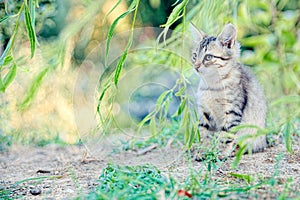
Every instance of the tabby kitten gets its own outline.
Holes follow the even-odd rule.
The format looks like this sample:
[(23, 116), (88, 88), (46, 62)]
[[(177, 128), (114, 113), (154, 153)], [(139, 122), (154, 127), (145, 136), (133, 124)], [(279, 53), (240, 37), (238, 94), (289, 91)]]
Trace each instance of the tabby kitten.
[[(266, 101), (262, 90), (254, 76), (251, 72), (238, 61), (240, 53), (240, 46), (236, 39), (237, 32), (235, 27), (231, 24), (226, 24), (222, 31), (217, 37), (210, 36), (199, 30), (195, 26), (191, 25), (191, 31), (196, 43), (196, 47), (192, 54), (192, 61), (195, 69), (200, 77), (200, 82), (198, 92), (196, 97), (200, 115), (200, 132), (210, 135), (216, 132), (222, 133), (230, 131), (234, 127), (241, 124), (254, 125), (263, 128), (265, 127), (266, 113)], [(256, 137), (251, 137), (243, 144), (247, 145), (247, 151), (257, 152), (262, 150), (267, 146), (266, 135), (261, 135)], [(235, 134), (236, 138), (247, 135), (255, 136), (257, 129), (253, 128), (245, 128), (240, 130)], [(235, 145), (236, 139), (235, 139), (227, 145), (227, 149), (223, 153), (230, 155), (229, 150)]]

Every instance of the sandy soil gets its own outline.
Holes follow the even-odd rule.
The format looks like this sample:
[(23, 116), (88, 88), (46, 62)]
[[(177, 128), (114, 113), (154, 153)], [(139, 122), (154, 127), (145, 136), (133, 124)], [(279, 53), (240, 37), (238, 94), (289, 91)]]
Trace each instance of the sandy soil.
[[(78, 195), (86, 193), (97, 185), (97, 179), (108, 162), (124, 165), (137, 165), (150, 163), (158, 167), (165, 175), (169, 175), (175, 178), (179, 181), (183, 181), (189, 172), (188, 164), (180, 149), (172, 147), (154, 149), (148, 152), (144, 155), (137, 155), (137, 153), (132, 151), (115, 153), (111, 153), (113, 149), (105, 146), (97, 152), (87, 153), (85, 146), (67, 146), (63, 147), (55, 145), (49, 145), (44, 147), (12, 146), (0, 154), (0, 187), (6, 189), (13, 191), (12, 197), (22, 196), (25, 199), (69, 199)], [(280, 180), (285, 183), (289, 177), (293, 177), (293, 183), (291, 187), (295, 190), (300, 191), (300, 172), (300, 146), (298, 142), (294, 147), (294, 154), (291, 155), (287, 153), (283, 144), (278, 145), (267, 149), (263, 152), (251, 155), (244, 155), (242, 160), (238, 168), (234, 170), (229, 167), (233, 159), (226, 160), (220, 168), (220, 176), (230, 181), (229, 174), (230, 172), (249, 174), (255, 177), (271, 177), (274, 173), (277, 155), (282, 154), (283, 158), (280, 162), (280, 168), (278, 174)], [(272, 193), (261, 187), (257, 192), (261, 198), (272, 198)], [(47, 176), (52, 178), (46, 178), (40, 181), (35, 180), (25, 181), (25, 179)], [(193, 166), (196, 170), (202, 168), (204, 163), (193, 162)], [(12, 185), (18, 181), (24, 181), (15, 185)], [(277, 189), (284, 190), (284, 183), (281, 188)]]

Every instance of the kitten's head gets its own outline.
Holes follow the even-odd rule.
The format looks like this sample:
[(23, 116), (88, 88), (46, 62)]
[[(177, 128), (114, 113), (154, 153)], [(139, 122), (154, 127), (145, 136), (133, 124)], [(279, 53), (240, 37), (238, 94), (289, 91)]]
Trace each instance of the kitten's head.
[(221, 33), (216, 37), (208, 35), (202, 31), (197, 29), (192, 23), (190, 28), (192, 35), (196, 44), (196, 48), (194, 50), (192, 54), (192, 61), (195, 68), (197, 72), (202, 73), (208, 73), (211, 71), (216, 71), (225, 70), (220, 68), (226, 67), (230, 63), (234, 62), (240, 53), (240, 46), (236, 39), (237, 32), (234, 26), (230, 24), (225, 25)]

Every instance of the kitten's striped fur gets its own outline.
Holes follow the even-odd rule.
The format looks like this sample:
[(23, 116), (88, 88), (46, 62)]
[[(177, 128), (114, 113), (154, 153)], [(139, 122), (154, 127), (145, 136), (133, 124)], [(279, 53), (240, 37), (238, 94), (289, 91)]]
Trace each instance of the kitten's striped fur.
[[(192, 25), (191, 30), (196, 42), (196, 47), (193, 52), (192, 61), (194, 66), (200, 77), (200, 82), (197, 97), (197, 103), (199, 107), (200, 115), (200, 129), (207, 134), (224, 131), (227, 132), (233, 127), (241, 124), (254, 125), (264, 128), (266, 115), (266, 104), (264, 95), (262, 90), (252, 73), (239, 62), (238, 59), (240, 52), (240, 47), (238, 42), (236, 42), (236, 28), (231, 24), (227, 24), (218, 37), (209, 36), (197, 29)], [(267, 145), (266, 136), (265, 135), (247, 140), (248, 150), (252, 150), (252, 152), (257, 152), (263, 150)], [(256, 134), (256, 129), (247, 128), (239, 130), (236, 134), (237, 137), (249, 134)]]

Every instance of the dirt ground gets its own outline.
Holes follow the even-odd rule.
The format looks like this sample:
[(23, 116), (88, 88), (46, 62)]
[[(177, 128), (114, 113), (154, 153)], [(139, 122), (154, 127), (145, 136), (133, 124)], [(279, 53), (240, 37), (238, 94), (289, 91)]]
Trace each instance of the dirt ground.
[[(161, 170), (163, 174), (171, 176), (179, 181), (183, 181), (189, 171), (188, 163), (184, 157), (181, 149), (168, 146), (164, 148), (156, 148), (143, 155), (139, 155), (132, 151), (112, 153), (112, 148), (107, 146), (103, 146), (96, 151), (91, 152), (87, 152), (85, 146), (67, 146), (63, 147), (56, 145), (50, 145), (43, 147), (19, 146), (12, 146), (0, 154), (0, 185), (1, 189), (8, 189), (14, 192), (11, 197), (21, 196), (25, 199), (69, 199), (86, 193), (97, 185), (97, 179), (108, 162), (123, 165), (138, 165), (150, 163), (156, 166)], [(293, 190), (300, 191), (300, 172), (300, 147), (299, 143), (294, 146), (294, 154), (287, 153), (283, 144), (278, 145), (267, 149), (263, 152), (251, 155), (244, 155), (240, 163), (238, 168), (234, 170), (229, 167), (233, 160), (232, 158), (223, 163), (220, 169), (221, 174), (225, 179), (230, 172), (249, 174), (255, 176), (271, 177), (274, 173), (274, 168), (277, 156), (282, 153), (283, 159), (280, 161), (279, 176), (283, 183), (290, 177), (293, 177)], [(261, 188), (260, 194), (260, 199), (271, 199), (273, 195)], [(193, 167), (197, 170), (204, 166), (202, 162), (193, 162)], [(48, 178), (37, 180), (27, 180), (29, 179), (43, 176), (48, 176)], [(17, 181), (24, 181), (14, 185)]]

